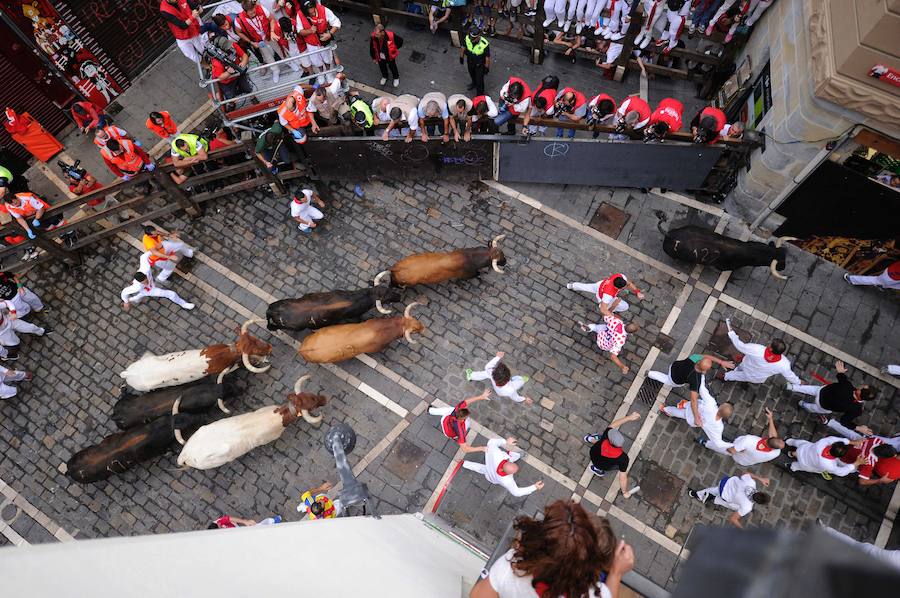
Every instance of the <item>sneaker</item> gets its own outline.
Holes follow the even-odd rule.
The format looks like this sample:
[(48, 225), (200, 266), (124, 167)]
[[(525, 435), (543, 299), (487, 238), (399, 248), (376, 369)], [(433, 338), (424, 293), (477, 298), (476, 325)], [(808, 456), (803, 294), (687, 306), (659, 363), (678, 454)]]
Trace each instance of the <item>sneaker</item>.
[(279, 515), (275, 515), (273, 518), (273, 523), (277, 524), (282, 522), (282, 517)]
[(690, 497), (700, 501), (700, 502), (705, 504), (708, 499), (708, 495), (702, 498), (700, 497), (698, 492), (690, 488), (688, 488), (688, 493)]
[(592, 433), (594, 434), (589, 434), (584, 436), (583, 439), (585, 443), (593, 443), (597, 442), (600, 438), (600, 434)]
[(465, 376), (467, 381), (471, 381), (471, 377), (474, 371), (473, 369), (469, 368), (468, 367), (465, 371)]
[(529, 17), (533, 17), (536, 15), (537, 11), (534, 9), (528, 9), (524, 12), (524, 16)]
[(849, 280), (849, 273), (845, 273), (843, 274), (843, 278), (848, 284), (852, 284)]
[(712, 34), (714, 29), (714, 25), (713, 24), (709, 24), (711, 25), (708, 25), (705, 31), (705, 35), (707, 36), (711, 36)]
[(522, 378), (523, 382), (526, 383), (530, 380), (530, 377), (527, 375), (523, 375)]
[(566, 286), (567, 289), (572, 290), (574, 285), (574, 283), (567, 283)]
[(543, 27), (546, 28), (552, 23), (554, 19), (551, 17), (552, 18), (545, 19), (543, 23)]
[(595, 467), (592, 463), (589, 467), (592, 472), (597, 476), (601, 478), (605, 476), (606, 472), (605, 471)]
[(45, 326), (42, 330), (41, 336), (44, 336), (49, 335), (54, 333), (54, 331), (52, 328), (48, 327)]
[(699, 444), (704, 447), (706, 447), (707, 441), (708, 440), (704, 438), (699, 436), (695, 439), (698, 444)]
[(382, 77), (379, 82), (382, 86), (386, 84), (388, 78)]
[(833, 478), (831, 474), (827, 472), (821, 472), (821, 476), (827, 481), (831, 481)]
[(649, 45), (652, 40), (648, 37), (646, 37), (641, 43), (639, 47), (641, 49), (646, 49)]
[(696, 31), (696, 26), (691, 22), (688, 27), (688, 31), (689, 35), (693, 35)]
[(818, 415), (818, 419), (821, 424), (823, 425), (827, 425), (829, 420), (828, 416), (822, 415)]
[(733, 35), (732, 33), (728, 33), (725, 38), (724, 41), (724, 43), (728, 43), (733, 40)]
[(597, 36), (601, 35), (605, 27), (599, 26), (594, 30), (594, 35)]
[(393, 80), (393, 87), (396, 88), (399, 86), (399, 82), (400, 82), (399, 78)]
[(563, 27), (563, 31), (566, 33), (568, 33), (571, 26), (571, 21), (567, 20), (564, 24)]
[(584, 24), (580, 22), (576, 24), (576, 34), (579, 35), (580, 35), (583, 29), (584, 25)]
[(786, 382), (785, 385), (785, 390), (790, 392), (791, 391), (793, 390), (793, 384), (789, 382)]
[(612, 41), (616, 41), (620, 40), (625, 37), (625, 33), (611, 33), (608, 39)]
[(562, 17), (557, 20), (557, 25), (560, 29), (561, 28), (564, 26), (564, 17)]
[(298, 229), (304, 234), (308, 235), (312, 233), (312, 228), (301, 226), (303, 225), (298, 225)]
[(190, 310), (194, 309), (195, 305), (194, 303), (186, 303), (186, 304), (182, 306), (185, 309)]
[(660, 47), (664, 46), (664, 45), (668, 44), (668, 40), (664, 39), (659, 39), (654, 42), (655, 46)]
[(280, 69), (276, 68), (273, 72), (272, 81), (276, 84), (279, 82), (280, 78)]

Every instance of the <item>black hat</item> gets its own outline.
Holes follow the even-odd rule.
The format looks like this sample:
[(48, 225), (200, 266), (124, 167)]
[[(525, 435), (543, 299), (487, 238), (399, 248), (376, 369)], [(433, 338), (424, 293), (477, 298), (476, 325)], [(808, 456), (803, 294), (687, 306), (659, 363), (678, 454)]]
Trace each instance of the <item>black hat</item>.
[(356, 112), (354, 119), (357, 124), (362, 125), (366, 124), (367, 120), (367, 115), (363, 112), (361, 110)]
[(480, 37), (482, 33), (481, 28), (476, 25), (471, 27), (468, 33), (469, 37)]

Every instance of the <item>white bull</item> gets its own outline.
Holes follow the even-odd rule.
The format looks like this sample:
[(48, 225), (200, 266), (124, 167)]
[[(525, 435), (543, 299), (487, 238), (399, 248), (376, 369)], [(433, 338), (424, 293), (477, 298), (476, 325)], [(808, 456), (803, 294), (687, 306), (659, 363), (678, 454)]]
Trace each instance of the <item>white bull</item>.
[(299, 392), (302, 386), (309, 376), (304, 376), (295, 383), (293, 394), (287, 395), (288, 402), (281, 406), (269, 405), (248, 413), (222, 419), (201, 427), (185, 443), (179, 429), (175, 431), (176, 439), (184, 446), (177, 460), (179, 466), (200, 469), (210, 469), (220, 466), (241, 456), (255, 448), (277, 440), (289, 424), (301, 417), (313, 425), (318, 425), (323, 417), (311, 415), (311, 411), (325, 404), (326, 400), (323, 396)]
[(270, 366), (258, 367), (250, 362), (250, 356), (265, 358), (271, 351), (271, 345), (260, 340), (246, 332), (250, 324), (261, 322), (257, 320), (248, 320), (240, 329), (238, 338), (235, 343), (210, 345), (202, 349), (190, 350), (158, 355), (148, 353), (128, 366), (120, 375), (132, 389), (144, 392), (159, 388), (179, 385), (201, 379), (210, 374), (218, 374), (242, 362), (249, 371), (259, 373), (267, 371)]

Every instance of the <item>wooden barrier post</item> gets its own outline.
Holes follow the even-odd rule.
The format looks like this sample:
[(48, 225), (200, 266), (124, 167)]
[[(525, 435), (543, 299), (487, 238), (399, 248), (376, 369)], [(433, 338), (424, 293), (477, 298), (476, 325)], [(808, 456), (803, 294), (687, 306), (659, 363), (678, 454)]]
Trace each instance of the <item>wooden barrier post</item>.
[(384, 24), (384, 18), (382, 14), (382, 4), (381, 0), (369, 0), (369, 6), (371, 7), (372, 17), (375, 24)]
[(70, 265), (77, 265), (81, 263), (81, 256), (78, 252), (65, 249), (53, 240), (44, 238), (38, 233), (36, 237), (32, 242), (35, 246), (47, 251), (50, 254), (64, 261)]
[(174, 198), (190, 217), (195, 218), (201, 215), (199, 206), (172, 180), (168, 174), (163, 172), (158, 167), (153, 173), (153, 177), (157, 182), (170, 196)]
[(449, 21), (450, 27), (450, 35), (453, 46), (458, 48), (462, 45), (464, 38), (464, 34), (462, 31), (462, 17), (463, 11), (468, 10), (466, 5), (458, 7), (454, 6), (449, 8), (450, 12), (450, 17)]
[[(537, 4), (537, 11), (534, 18), (534, 32), (532, 45), (531, 60), (532, 64), (539, 65), (543, 63), (544, 55), (543, 49), (544, 45), (544, 31), (543, 22), (545, 18), (544, 4), (546, 0), (540, 0)], [(523, 3), (523, 4), (527, 10), (527, 3)]]
[(267, 168), (262, 160), (253, 152), (253, 159), (255, 162), (257, 167), (270, 184), (275, 186), (279, 194), (283, 196), (287, 194), (286, 188), (283, 182), (279, 177), (272, 173), (270, 169)]
[[(629, 17), (630, 20), (628, 29), (625, 37), (622, 41), (623, 47), (622, 51), (613, 66), (614, 70), (613, 79), (618, 82), (623, 79), (633, 52), (634, 46), (634, 41), (642, 26), (643, 18), (647, 15), (642, 15), (640, 19), (638, 17), (641, 2), (633, 1)], [(657, 9), (662, 10), (661, 6)]]

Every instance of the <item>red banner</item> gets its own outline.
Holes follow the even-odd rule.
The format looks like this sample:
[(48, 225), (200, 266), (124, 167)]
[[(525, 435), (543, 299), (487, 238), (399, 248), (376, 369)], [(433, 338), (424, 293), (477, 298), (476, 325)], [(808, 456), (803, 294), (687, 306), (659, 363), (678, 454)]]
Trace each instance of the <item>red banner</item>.
[(46, 0), (1, 0), (5, 10), (25, 35), (30, 36), (38, 48), (48, 56), (54, 64), (81, 93), (99, 107), (105, 107), (119, 95), (122, 90), (105, 69), (97, 58), (82, 42), (60, 17), (55, 8)]
[(896, 86), (900, 87), (900, 71), (883, 64), (876, 64), (869, 71), (868, 75), (880, 81)]

